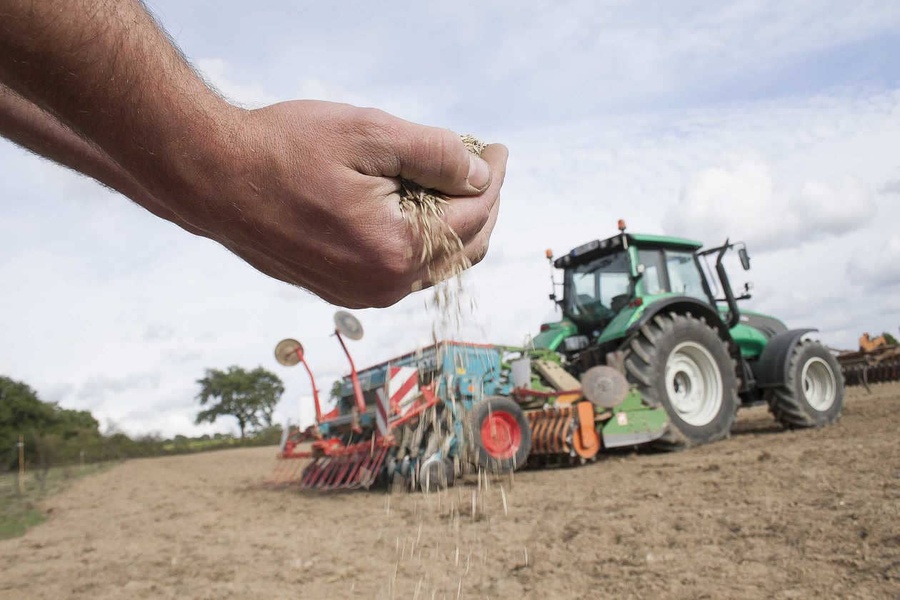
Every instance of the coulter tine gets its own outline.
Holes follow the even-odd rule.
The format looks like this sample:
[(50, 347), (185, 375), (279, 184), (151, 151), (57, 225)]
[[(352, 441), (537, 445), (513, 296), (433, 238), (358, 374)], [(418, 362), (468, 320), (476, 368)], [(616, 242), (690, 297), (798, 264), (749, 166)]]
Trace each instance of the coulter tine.
[(334, 489), (341, 486), (345, 479), (346, 474), (352, 463), (350, 457), (341, 457), (335, 461), (335, 467), (330, 475), (329, 479), (323, 484), (323, 489)]
[(312, 481), (319, 470), (318, 459), (313, 459), (304, 469), (301, 475), (300, 484), (302, 488), (306, 488), (310, 487)]
[(335, 467), (335, 460), (332, 458), (324, 458), (323, 461), (325, 461), (318, 471), (316, 476), (312, 480), (310, 485), (313, 487), (319, 488), (328, 475)]
[(326, 474), (319, 483), (319, 488), (325, 490), (333, 489), (338, 481), (345, 465), (343, 458), (337, 458), (332, 461), (329, 469)]

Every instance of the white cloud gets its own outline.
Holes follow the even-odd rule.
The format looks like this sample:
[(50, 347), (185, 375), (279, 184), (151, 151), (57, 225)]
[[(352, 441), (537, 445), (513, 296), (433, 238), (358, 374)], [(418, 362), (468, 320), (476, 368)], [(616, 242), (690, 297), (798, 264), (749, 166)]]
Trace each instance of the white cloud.
[(879, 189), (880, 193), (885, 194), (900, 194), (900, 179), (896, 179), (885, 182)]
[(847, 268), (847, 275), (852, 282), (862, 285), (868, 290), (876, 292), (889, 290), (894, 294), (900, 293), (900, 236), (894, 234), (886, 241), (873, 239), (870, 246), (855, 252)]
[(736, 160), (730, 167), (703, 169), (688, 182), (676, 204), (672, 205), (666, 214), (663, 224), (667, 232), (706, 240), (715, 232), (730, 232), (762, 251), (794, 247), (815, 239), (845, 234), (865, 226), (874, 216), (876, 209), (872, 196), (860, 182), (850, 180), (831, 185), (816, 181), (805, 181), (795, 190), (779, 188), (768, 165), (759, 160)]

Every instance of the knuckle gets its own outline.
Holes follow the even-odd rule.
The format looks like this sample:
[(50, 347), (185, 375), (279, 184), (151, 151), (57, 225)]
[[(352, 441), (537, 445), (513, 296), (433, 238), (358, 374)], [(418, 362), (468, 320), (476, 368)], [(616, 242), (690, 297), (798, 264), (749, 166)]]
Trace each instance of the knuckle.
[(432, 133), (432, 140), (433, 156), (439, 160), (439, 173), (440, 178), (465, 179), (468, 174), (468, 158), (463, 153), (465, 149), (457, 135), (448, 129), (441, 129), (435, 128)]
[(385, 112), (379, 109), (366, 107), (352, 107), (349, 121), (363, 128), (377, 127), (386, 125), (389, 120), (389, 115)]
[(489, 249), (489, 242), (485, 242), (476, 246), (471, 253), (469, 257), (473, 266), (481, 262), (485, 257)]
[(409, 292), (410, 290), (401, 291), (396, 289), (377, 293), (372, 296), (370, 304), (372, 308), (386, 308), (395, 304), (405, 297)]
[(467, 207), (465, 217), (461, 224), (461, 229), (457, 233), (469, 239), (482, 232), (489, 221), (491, 216), (491, 212), (490, 208), (479, 202)]

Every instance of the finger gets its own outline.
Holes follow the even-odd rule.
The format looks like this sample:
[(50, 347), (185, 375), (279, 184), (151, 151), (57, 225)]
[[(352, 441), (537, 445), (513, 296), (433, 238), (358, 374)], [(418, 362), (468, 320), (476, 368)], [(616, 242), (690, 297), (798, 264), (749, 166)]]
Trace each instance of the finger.
[(414, 182), (426, 188), (436, 190), (448, 195), (458, 196), (479, 194), (491, 184), (492, 173), (488, 162), (469, 152), (457, 134), (447, 129), (423, 126), (381, 113), (373, 127), (379, 134), (368, 137), (367, 142), (379, 146), (371, 149), (368, 160), (373, 160), (374, 174), (391, 177), (400, 177)]
[(499, 194), (505, 178), (508, 151), (506, 147), (500, 144), (493, 144), (486, 147), (482, 154), (483, 158), (489, 163), (494, 174), (491, 184), (483, 193), (477, 196), (456, 197), (448, 199), (448, 204), (444, 207), (445, 221), (465, 245), (477, 236), (495, 216), (498, 209)]
[(498, 219), (500, 203), (497, 202), (487, 222), (480, 232), (476, 235), (474, 239), (467, 244), (464, 251), (465, 255), (473, 266), (481, 262), (486, 255), (489, 247), (491, 235)]

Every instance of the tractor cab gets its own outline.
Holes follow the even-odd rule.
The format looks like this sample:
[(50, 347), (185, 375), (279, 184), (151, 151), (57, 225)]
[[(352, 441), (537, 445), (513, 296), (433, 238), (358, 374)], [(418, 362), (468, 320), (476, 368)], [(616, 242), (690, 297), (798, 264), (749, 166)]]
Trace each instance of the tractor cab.
[(620, 234), (604, 240), (595, 240), (577, 247), (553, 262), (553, 266), (563, 270), (563, 298), (558, 301), (565, 317), (577, 325), (580, 330), (603, 330), (623, 309), (640, 307), (646, 299), (652, 301), (665, 296), (686, 296), (714, 306), (715, 300), (699, 261), (698, 251), (703, 245), (699, 242), (681, 238), (655, 235), (626, 233), (624, 223), (620, 221)]
[[(549, 249), (546, 255), (553, 268), (562, 270), (562, 281), (558, 284), (551, 274), (554, 290), (550, 297), (562, 311), (562, 321), (543, 323), (540, 333), (533, 338), (535, 348), (561, 352), (569, 361), (580, 360), (585, 364), (573, 368), (578, 369), (603, 362), (606, 353), (616, 349), (659, 313), (691, 314), (715, 326), (722, 338), (733, 342), (745, 358), (758, 358), (771, 337), (787, 330), (786, 326), (776, 319), (739, 308), (738, 302), (750, 298), (750, 284), (745, 284), (739, 295), (733, 292), (723, 259), (730, 249), (736, 250), (744, 271), (751, 267), (745, 244), (726, 241), (721, 246), (703, 249), (700, 241), (677, 237), (626, 232), (625, 222), (620, 220), (618, 234), (606, 239), (587, 242), (556, 258)], [(562, 289), (561, 298), (557, 294), (558, 287)]]

